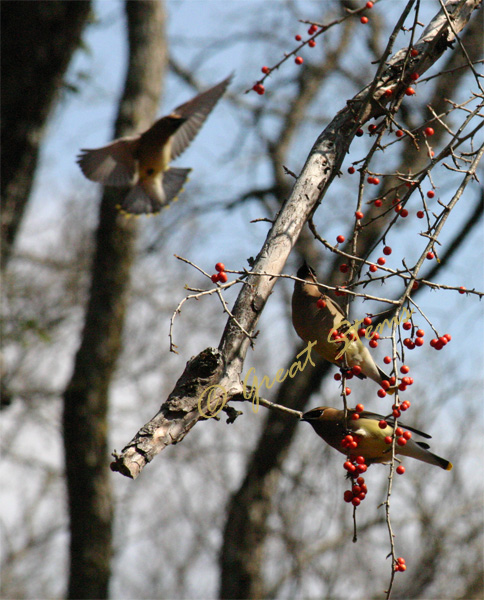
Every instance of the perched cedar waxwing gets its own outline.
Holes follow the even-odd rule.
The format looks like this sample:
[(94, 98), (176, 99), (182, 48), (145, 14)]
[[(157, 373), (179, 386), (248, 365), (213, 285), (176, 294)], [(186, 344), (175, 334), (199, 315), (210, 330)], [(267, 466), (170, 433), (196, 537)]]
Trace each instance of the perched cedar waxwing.
[[(318, 435), (334, 448), (344, 454), (351, 457), (362, 456), (366, 459), (366, 464), (391, 462), (391, 444), (386, 443), (385, 438), (393, 435), (394, 419), (384, 417), (375, 413), (364, 411), (360, 413), (357, 420), (351, 419), (356, 410), (348, 409), (346, 426), (344, 422), (344, 411), (329, 407), (317, 407), (303, 414), (302, 420), (309, 422)], [(452, 463), (428, 451), (428, 444), (408, 439), (404, 445), (395, 444), (395, 453), (404, 456), (408, 456), (427, 463), (438, 466), (446, 470), (452, 470)], [(357, 448), (343, 447), (342, 441), (348, 433), (357, 439)], [(430, 438), (431, 436), (413, 428), (399, 423), (399, 427), (408, 430), (425, 438)], [(380, 421), (387, 421), (387, 426), (382, 429), (379, 424)]]
[(82, 149), (77, 161), (83, 173), (88, 179), (109, 186), (131, 186), (132, 188), (119, 207), (124, 212), (130, 214), (156, 213), (176, 199), (192, 169), (168, 168), (170, 162), (180, 155), (188, 146), (195, 137), (210, 113), (230, 83), (231, 75), (218, 84), (178, 107), (170, 114), (157, 120), (148, 130), (141, 134), (117, 139), (105, 146), (95, 149)]
[[(389, 381), (390, 377), (383, 372), (376, 364), (369, 351), (363, 344), (357, 335), (353, 341), (349, 339), (350, 332), (344, 342), (336, 342), (328, 339), (332, 331), (339, 328), (343, 324), (349, 324), (343, 311), (339, 305), (327, 295), (323, 294), (317, 285), (316, 275), (313, 269), (304, 263), (297, 272), (297, 277), (305, 280), (306, 284), (295, 280), (294, 290), (292, 298), (292, 321), (297, 334), (306, 342), (317, 342), (314, 349), (322, 358), (339, 366), (344, 366), (343, 355), (349, 368), (359, 366), (362, 372), (357, 375), (361, 380), (368, 377), (380, 384), (384, 380)], [(390, 388), (386, 393), (392, 394), (395, 388)], [(321, 298), (323, 306), (317, 304)], [(340, 358), (335, 358), (344, 350)]]

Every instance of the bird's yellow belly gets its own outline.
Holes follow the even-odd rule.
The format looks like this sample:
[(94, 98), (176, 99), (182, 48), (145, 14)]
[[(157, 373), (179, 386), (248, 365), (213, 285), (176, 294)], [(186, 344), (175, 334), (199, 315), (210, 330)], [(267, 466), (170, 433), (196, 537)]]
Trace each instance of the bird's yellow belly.
[(171, 141), (170, 141), (159, 148), (151, 148), (150, 151), (141, 153), (139, 157), (140, 173), (142, 177), (155, 175), (166, 170), (169, 164), (171, 156)]

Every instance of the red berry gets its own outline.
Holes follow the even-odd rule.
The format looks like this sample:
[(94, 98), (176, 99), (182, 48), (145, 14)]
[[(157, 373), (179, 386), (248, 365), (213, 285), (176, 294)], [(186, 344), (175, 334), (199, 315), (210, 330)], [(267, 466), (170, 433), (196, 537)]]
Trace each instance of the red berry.
[(345, 241), (345, 237), (342, 235), (338, 235), (336, 239), (338, 243), (343, 243)]
[(377, 348), (378, 346), (378, 342), (376, 340), (372, 340), (369, 342), (369, 346), (372, 348)]
[(399, 129), (395, 133), (396, 137), (400, 138), (403, 137), (404, 133), (403, 131)]
[(433, 128), (431, 127), (426, 127), (424, 131), (424, 132), (427, 137), (432, 136), (433, 136), (435, 132)]
[(303, 64), (303, 62), (304, 62), (302, 57), (298, 56), (296, 56), (295, 61), (296, 64), (299, 65)]
[(402, 206), (401, 204), (397, 204), (394, 208), (394, 210), (397, 214), (398, 213), (402, 210)]
[(368, 130), (370, 134), (375, 132), (377, 129), (377, 125), (375, 124), (371, 124), (368, 126)]
[(367, 179), (367, 181), (369, 184), (373, 184), (374, 180), (373, 176), (369, 176)]
[(420, 329), (419, 328), (416, 332), (416, 336), (419, 338), (425, 337), (424, 336), (425, 334), (424, 330)]
[(359, 413), (363, 412), (364, 408), (364, 405), (362, 404), (357, 404), (355, 408), (355, 410)]
[(443, 337), (447, 339), (447, 342), (450, 342), (452, 338), (450, 334), (446, 333)]
[(397, 440), (397, 444), (400, 446), (402, 446), (406, 445), (407, 441), (404, 437), (399, 437)]
[(381, 429), (385, 429), (387, 426), (387, 422), (384, 420), (380, 420), (379, 422), (379, 426)]
[(312, 39), (308, 42), (309, 47), (313, 48), (314, 47), (316, 46), (316, 41)]
[(319, 309), (324, 309), (326, 306), (326, 302), (323, 298), (319, 298), (316, 304)]
[(385, 246), (383, 249), (383, 254), (387, 255), (387, 256), (392, 254), (392, 248), (388, 246)]
[(406, 440), (407, 440), (411, 439), (412, 435), (413, 434), (409, 431), (404, 431), (403, 436)]
[(401, 208), (400, 215), (402, 218), (406, 218), (408, 215), (409, 214), (407, 209), (403, 208), (402, 210)]
[(411, 96), (415, 94), (416, 93), (414, 89), (412, 87), (408, 87), (405, 91), (405, 93), (407, 96)]
[(374, 203), (376, 207), (381, 207), (382, 205), (382, 200), (380, 199), (376, 199)]
[(347, 489), (344, 493), (344, 501), (349, 503), (350, 502), (353, 500), (353, 495), (352, 491), (348, 490)]
[(358, 128), (355, 135), (358, 137), (364, 136), (363, 135), (364, 133), (362, 129), (360, 128)]
[(358, 331), (358, 336), (360, 337), (364, 337), (366, 334), (366, 329), (364, 328), (359, 328)]
[(371, 325), (372, 321), (372, 318), (367, 316), (363, 320), (363, 324), (367, 326)]
[(374, 3), (372, 1), (368, 1), (365, 6), (366, 6), (367, 9), (371, 9), (373, 7)]
[[(361, 373), (362, 369), (359, 365), (355, 365), (354, 367), (353, 365), (352, 371), (354, 375), (358, 375)], [(356, 408), (357, 411), (360, 412), (363, 410), (363, 406), (362, 404), (358, 404)], [(361, 406), (362, 407), (361, 410), (360, 410), (357, 408)]]
[(339, 268), (340, 272), (345, 273), (347, 273), (349, 269), (349, 266), (346, 264), (341, 264)]
[(419, 77), (419, 74), (415, 72), (411, 74), (410, 78), (412, 81), (416, 81)]
[(308, 30), (308, 34), (310, 35), (313, 35), (317, 30), (318, 28), (313, 23)]
[[(401, 436), (403, 433), (403, 429), (401, 427), (397, 427), (396, 430), (396, 434), (397, 436)], [(392, 408), (399, 408), (395, 405), (394, 404)]]
[(361, 501), (359, 498), (356, 497), (352, 499), (352, 505), (356, 507), (360, 505)]
[(383, 266), (386, 262), (385, 258), (381, 257), (380, 257), (377, 259), (377, 263), (382, 266), (382, 264)]
[(402, 374), (407, 374), (409, 372), (410, 368), (406, 365), (402, 365), (402, 368), (401, 366), (400, 370)]
[(420, 219), (424, 218), (424, 212), (422, 211), (418, 211), (417, 213), (417, 217)]
[(385, 380), (381, 382), (381, 386), (386, 392), (390, 387), (390, 382), (386, 380)]
[(266, 66), (263, 66), (261, 70), (263, 72), (261, 73), (268, 74), (270, 72), (270, 68)]
[(407, 388), (407, 387), (404, 383), (400, 383), (398, 387), (399, 391), (403, 391), (402, 392), (406, 390)]
[(301, 41), (302, 38), (301, 35), (300, 36), (299, 34), (295, 36), (295, 40), (297, 41)]
[(462, 286), (460, 286), (459, 290), (459, 294), (465, 294), (466, 292), (466, 288)]
[(367, 466), (366, 464), (358, 464), (356, 468), (356, 471), (361, 474), (362, 473), (366, 472), (368, 467)]
[(351, 394), (351, 388), (347, 387), (345, 389), (345, 395), (347, 395), (347, 396)]
[(219, 272), (221, 272), (225, 271), (225, 265), (222, 263), (220, 262), (215, 265), (215, 270)]
[(367, 24), (369, 20), (368, 17), (364, 16), (363, 16), (360, 18), (360, 22), (363, 24)]
[(403, 323), (403, 329), (406, 330), (410, 330), (412, 327), (412, 323), (408, 321)]
[(389, 88), (385, 90), (385, 96), (387, 96), (388, 97), (393, 95), (393, 90), (390, 88)]
[(374, 185), (378, 185), (380, 183), (380, 179), (376, 177), (373, 177), (373, 183)]
[(348, 168), (348, 173), (350, 174), (354, 174), (355, 172), (355, 168), (352, 166)]
[(415, 340), (414, 344), (419, 347), (423, 345), (424, 343), (424, 341), (422, 337), (417, 337)]
[(378, 397), (383, 398), (387, 395), (387, 392), (383, 389), (379, 389), (377, 393)]
[(364, 215), (363, 212), (360, 211), (356, 211), (355, 214), (356, 219), (360, 220), (363, 219)]
[(398, 409), (394, 409), (392, 412), (393, 417), (395, 418), (399, 418), (401, 415), (401, 411)]
[(390, 385), (395, 385), (396, 380), (395, 376), (391, 376), (389, 382)]
[(392, 438), (391, 436), (387, 436), (384, 438), (384, 442), (389, 445), (392, 443)]
[(257, 93), (262, 96), (265, 92), (265, 87), (260, 83), (256, 83), (253, 87), (252, 89)]
[(419, 55), (419, 51), (417, 49), (413, 48), (410, 53), (413, 58), (414, 56), (414, 58)]
[(391, 357), (387, 356), (385, 356), (383, 360), (384, 363), (386, 364), (390, 364), (392, 361)]
[(378, 269), (379, 268), (375, 265), (370, 265), (369, 270), (369, 271), (373, 273), (377, 271)]
[(405, 469), (403, 465), (399, 465), (396, 469), (397, 474), (401, 475), (405, 473)]
[(226, 283), (228, 279), (228, 274), (222, 271), (218, 273), (217, 280), (222, 283)]
[(427, 259), (430, 260), (434, 259), (435, 256), (433, 252), (429, 251), (426, 256)]
[(357, 456), (355, 460), (357, 464), (365, 464), (366, 461), (364, 457), (362, 456)]
[(218, 281), (218, 273), (214, 274), (211, 277), (212, 282), (215, 283)]
[(433, 190), (429, 190), (427, 193), (427, 197), (429, 198), (433, 198), (435, 196), (435, 192)]

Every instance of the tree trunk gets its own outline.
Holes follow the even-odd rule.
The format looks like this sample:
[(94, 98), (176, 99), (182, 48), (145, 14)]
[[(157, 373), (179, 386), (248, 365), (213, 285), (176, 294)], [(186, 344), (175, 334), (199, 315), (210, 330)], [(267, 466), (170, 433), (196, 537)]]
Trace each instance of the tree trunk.
[[(113, 511), (107, 443), (108, 424), (107, 420), (109, 387), (121, 346), (127, 294), (136, 238), (135, 222), (122, 216), (115, 207), (123, 190), (107, 189), (102, 196), (90, 293), (81, 344), (76, 356), (73, 374), (64, 394), (63, 426), (70, 523), (70, 569), (68, 591), (68, 598), (107, 598), (109, 585)], [(148, 127), (155, 118), (159, 101), (166, 62), (166, 51), (164, 29), (164, 3), (140, 0), (136, 2), (126, 2), (129, 44), (129, 60), (124, 91), (120, 104), (113, 137), (125, 136)]]
[(63, 78), (73, 54), (79, 45), (82, 31), (91, 9), (90, 1), (53, 0), (32, 2), (2, 1), (1, 6), (2, 28), (1, 48), (2, 52), (1, 69), (2, 91), (1, 109), (2, 115), (1, 135), (2, 139), (0, 192), (2, 197), (1, 225), (2, 229), (2, 267), (6, 267), (30, 194), (46, 123), (63, 84)]

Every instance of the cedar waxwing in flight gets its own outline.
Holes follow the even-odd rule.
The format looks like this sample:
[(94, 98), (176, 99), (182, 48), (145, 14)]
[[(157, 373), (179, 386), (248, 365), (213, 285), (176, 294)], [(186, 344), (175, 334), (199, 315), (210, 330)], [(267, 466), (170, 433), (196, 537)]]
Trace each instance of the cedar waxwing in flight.
[[(303, 414), (302, 420), (309, 422), (318, 435), (334, 448), (344, 454), (351, 457), (362, 456), (366, 459), (366, 464), (391, 462), (391, 445), (384, 440), (388, 436), (393, 436), (394, 418), (387, 418), (375, 413), (364, 411), (360, 413), (358, 420), (353, 420), (352, 415), (357, 411), (348, 409), (346, 427), (344, 421), (344, 411), (329, 407), (317, 407)], [(404, 456), (408, 456), (427, 463), (438, 466), (446, 470), (452, 470), (452, 463), (428, 451), (428, 444), (408, 439), (404, 445), (395, 444), (395, 453)], [(344, 447), (341, 443), (347, 434), (354, 436), (359, 441), (356, 448)], [(427, 434), (399, 423), (401, 427), (425, 438), (432, 437)], [(387, 426), (382, 429), (379, 424), (380, 421), (387, 421)]]
[[(360, 366), (362, 372), (357, 375), (360, 379), (369, 378), (380, 384), (384, 380), (389, 381), (390, 377), (383, 372), (376, 364), (369, 351), (357, 336), (354, 340), (350, 340), (351, 331), (342, 344), (328, 339), (332, 331), (339, 328), (344, 322), (348, 324), (345, 314), (339, 305), (327, 295), (322, 294), (318, 286), (313, 284), (317, 282), (315, 271), (305, 263), (297, 272), (297, 277), (305, 280), (305, 284), (296, 280), (292, 300), (292, 321), (297, 334), (306, 342), (317, 342), (314, 349), (322, 358), (339, 366), (344, 366), (343, 353), (348, 367)], [(390, 388), (386, 393), (392, 394), (395, 388)], [(323, 302), (323, 306), (316, 304), (320, 298)], [(336, 359), (343, 349), (344, 351), (340, 358)]]
[(77, 161), (83, 173), (88, 179), (109, 186), (128, 186), (132, 188), (119, 207), (125, 213), (136, 214), (156, 213), (176, 199), (184, 184), (191, 169), (169, 168), (169, 163), (181, 154), (195, 137), (210, 113), (230, 83), (232, 75), (218, 84), (178, 107), (170, 114), (159, 119), (144, 133), (118, 139), (105, 146), (95, 149), (82, 149)]

